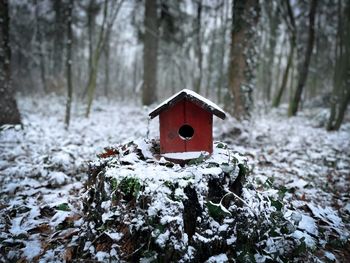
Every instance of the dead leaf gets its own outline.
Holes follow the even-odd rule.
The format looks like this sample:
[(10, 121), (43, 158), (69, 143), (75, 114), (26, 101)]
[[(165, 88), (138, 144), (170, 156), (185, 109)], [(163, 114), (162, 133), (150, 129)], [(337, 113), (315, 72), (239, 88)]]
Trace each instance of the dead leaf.
[(28, 229), (28, 233), (32, 234), (41, 233), (41, 234), (44, 233), (46, 234), (51, 232), (51, 227), (46, 223), (42, 224), (41, 224), (29, 230)]
[(75, 253), (74, 254), (75, 248), (73, 247), (68, 247), (65, 251), (64, 258), (65, 262), (71, 262), (73, 257)]
[(103, 153), (99, 154), (98, 157), (101, 158), (107, 158), (112, 156), (117, 155), (119, 154), (118, 150), (117, 150), (113, 148), (105, 148)]

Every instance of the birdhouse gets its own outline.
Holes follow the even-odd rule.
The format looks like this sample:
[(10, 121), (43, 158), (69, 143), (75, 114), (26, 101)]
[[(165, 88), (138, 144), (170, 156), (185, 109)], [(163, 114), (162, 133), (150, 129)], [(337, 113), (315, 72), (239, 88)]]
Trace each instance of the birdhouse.
[[(159, 115), (160, 135), (160, 153), (164, 156), (173, 159), (190, 159), (197, 158), (196, 153), (206, 152), (211, 154), (213, 150), (213, 137), (212, 133), (213, 119), (213, 114), (224, 120), (226, 116), (224, 111), (214, 103), (194, 92), (190, 90), (184, 89), (166, 100), (148, 114), (151, 119)], [(180, 153), (188, 153), (181, 156)]]

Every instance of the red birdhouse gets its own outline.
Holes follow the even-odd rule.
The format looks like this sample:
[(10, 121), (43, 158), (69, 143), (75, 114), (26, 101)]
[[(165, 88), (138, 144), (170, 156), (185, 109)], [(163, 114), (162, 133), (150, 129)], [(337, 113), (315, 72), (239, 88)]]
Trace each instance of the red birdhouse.
[[(151, 119), (159, 115), (160, 131), (160, 153), (164, 154), (175, 153), (188, 153), (186, 159), (196, 158), (196, 153), (205, 152), (212, 153), (213, 149), (213, 137), (212, 133), (213, 115), (215, 115), (224, 120), (226, 116), (224, 111), (214, 103), (194, 92), (190, 90), (185, 89), (171, 97), (165, 101), (152, 111), (149, 114)], [(179, 157), (173, 159), (183, 159)]]

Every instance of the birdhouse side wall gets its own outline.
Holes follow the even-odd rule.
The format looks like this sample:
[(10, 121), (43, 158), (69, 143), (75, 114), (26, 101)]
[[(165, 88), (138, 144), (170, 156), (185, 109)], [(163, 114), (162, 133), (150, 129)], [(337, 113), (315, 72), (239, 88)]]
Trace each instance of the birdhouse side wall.
[(191, 125), (194, 129), (194, 137), (190, 140), (186, 141), (186, 151), (204, 151), (212, 153), (213, 149), (212, 125), (213, 119), (213, 114), (203, 109), (197, 105), (189, 101), (186, 101), (185, 104), (186, 113), (186, 117), (185, 122)]
[[(213, 149), (212, 124), (213, 114), (203, 109), (192, 102), (187, 100), (182, 100), (163, 112), (159, 114), (160, 130), (160, 152), (163, 153), (179, 152), (202, 151), (212, 153)], [(179, 135), (179, 128), (185, 124), (190, 125), (194, 130), (194, 134), (192, 138), (188, 140), (182, 139)]]
[(181, 101), (170, 108), (161, 112), (159, 116), (160, 132), (160, 153), (181, 152), (185, 152), (186, 150), (185, 145), (185, 141), (180, 138), (178, 134), (178, 129), (183, 125), (184, 121), (184, 103), (185, 102)]

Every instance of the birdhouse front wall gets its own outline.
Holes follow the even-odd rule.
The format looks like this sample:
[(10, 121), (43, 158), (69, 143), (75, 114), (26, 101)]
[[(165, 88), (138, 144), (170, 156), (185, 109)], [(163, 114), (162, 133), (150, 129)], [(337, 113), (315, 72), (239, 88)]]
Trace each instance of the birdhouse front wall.
[[(203, 109), (194, 103), (185, 99), (184, 99), (160, 113), (159, 117), (160, 123), (160, 152), (162, 153), (183, 152), (204, 151), (212, 153), (213, 149), (212, 126), (213, 118), (211, 113)], [(193, 134), (190, 138), (185, 136), (181, 136), (180, 133), (184, 130), (189, 136)]]

